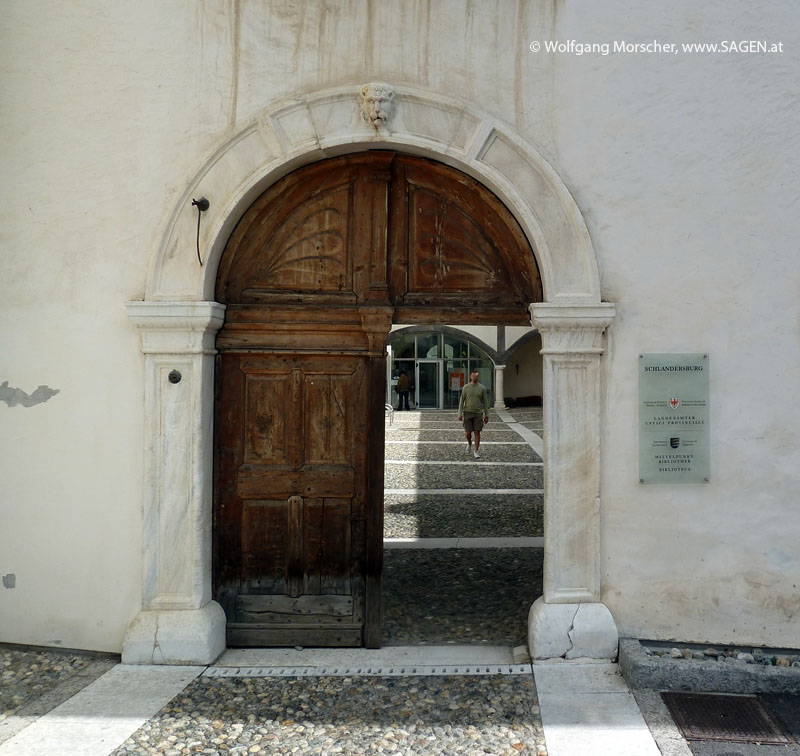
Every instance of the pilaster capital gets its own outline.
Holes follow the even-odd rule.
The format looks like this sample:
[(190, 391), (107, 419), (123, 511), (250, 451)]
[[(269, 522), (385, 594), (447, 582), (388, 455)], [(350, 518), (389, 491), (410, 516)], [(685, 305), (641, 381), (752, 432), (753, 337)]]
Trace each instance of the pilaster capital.
[(588, 305), (573, 304), (565, 305), (550, 303), (532, 303), (529, 308), (532, 323), (542, 336), (543, 345), (542, 354), (599, 354), (603, 353), (602, 340), (603, 331), (614, 321), (616, 313), (614, 303), (599, 303)]
[(225, 306), (217, 302), (199, 301), (194, 302), (134, 301), (126, 304), (129, 318), (141, 333), (142, 339), (142, 351), (146, 354), (168, 353), (173, 354), (215, 354), (214, 342), (216, 334), (224, 322)]

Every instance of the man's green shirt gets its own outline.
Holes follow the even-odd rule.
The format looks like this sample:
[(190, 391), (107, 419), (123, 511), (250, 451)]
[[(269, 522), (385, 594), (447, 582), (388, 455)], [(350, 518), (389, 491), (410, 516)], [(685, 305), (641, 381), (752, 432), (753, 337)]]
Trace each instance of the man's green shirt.
[(471, 382), (464, 385), (461, 393), (458, 410), (459, 416), (463, 416), (463, 412), (475, 413), (479, 413), (483, 410), (485, 416), (489, 415), (489, 398), (487, 389), (482, 384), (478, 383), (474, 385)]

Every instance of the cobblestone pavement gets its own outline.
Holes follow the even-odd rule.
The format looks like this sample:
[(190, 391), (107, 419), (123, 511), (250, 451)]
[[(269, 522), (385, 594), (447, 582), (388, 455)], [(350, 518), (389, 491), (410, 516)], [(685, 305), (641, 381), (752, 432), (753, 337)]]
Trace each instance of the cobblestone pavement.
[(223, 679), (199, 677), (186, 690), (113, 752), (113, 756), (164, 754), (168, 756), (203, 753), (260, 754), (412, 754), (423, 756), (438, 754), (545, 754), (543, 733), (538, 718), (538, 704), (532, 676), (353, 678), (348, 677)]
[(16, 714), (22, 707), (52, 690), (62, 682), (78, 673), (91, 664), (93, 658), (89, 655), (65, 653), (57, 650), (51, 651), (39, 650), (31, 651), (9, 648), (0, 648), (0, 720)]
[(81, 690), (114, 666), (119, 658), (108, 654), (93, 654), (56, 650), (27, 650), (21, 647), (0, 647), (0, 744), (11, 738), (31, 723)]
[(449, 643), (517, 646), (526, 644), (528, 613), (533, 600), (542, 593), (542, 549), (451, 549), (386, 551), (384, 565), (384, 641), (390, 645), (444, 644)]
[(384, 518), (386, 538), (404, 538), (427, 537), (443, 538), (543, 536), (543, 494), (460, 494), (456, 492), (449, 495), (409, 494), (386, 494), (385, 499)]
[(385, 463), (385, 488), (396, 489), (414, 488), (425, 489), (443, 489), (452, 488), (454, 481), (458, 483), (458, 488), (477, 489), (507, 488), (514, 489), (543, 489), (543, 470), (542, 466), (530, 467), (493, 465), (488, 463), (504, 462), (491, 446), (487, 449), (480, 447), (481, 460), (466, 460), (464, 466), (420, 466), (407, 463)]

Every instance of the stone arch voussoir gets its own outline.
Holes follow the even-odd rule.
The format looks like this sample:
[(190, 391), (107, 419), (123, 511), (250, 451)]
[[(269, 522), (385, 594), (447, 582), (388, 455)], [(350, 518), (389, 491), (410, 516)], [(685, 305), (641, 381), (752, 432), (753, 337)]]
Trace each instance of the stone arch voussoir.
[[(324, 158), (367, 149), (393, 149), (432, 158), (470, 174), (497, 195), (516, 217), (535, 251), (541, 273), (546, 303), (587, 304), (600, 302), (600, 284), (594, 252), (581, 212), (558, 174), (534, 147), (528, 144), (504, 124), (466, 104), (417, 89), (397, 87), (389, 120), (376, 127), (360, 114), (358, 85), (310, 94), (275, 105), (219, 147), (192, 178), (165, 223), (161, 241), (148, 274), (145, 299), (165, 301), (212, 300), (216, 270), (225, 243), (241, 214), (264, 189), (297, 167)], [(200, 249), (204, 264), (199, 266), (195, 249), (198, 216), (191, 199), (206, 196), (211, 204), (201, 220)]]

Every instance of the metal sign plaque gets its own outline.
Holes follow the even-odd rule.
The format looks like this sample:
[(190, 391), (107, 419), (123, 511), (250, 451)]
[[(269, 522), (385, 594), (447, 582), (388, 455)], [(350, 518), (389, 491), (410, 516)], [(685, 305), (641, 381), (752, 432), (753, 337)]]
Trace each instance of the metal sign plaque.
[(639, 483), (708, 483), (710, 476), (709, 412), (709, 360), (707, 354), (641, 354), (639, 361)]

